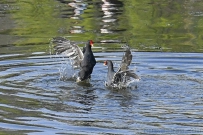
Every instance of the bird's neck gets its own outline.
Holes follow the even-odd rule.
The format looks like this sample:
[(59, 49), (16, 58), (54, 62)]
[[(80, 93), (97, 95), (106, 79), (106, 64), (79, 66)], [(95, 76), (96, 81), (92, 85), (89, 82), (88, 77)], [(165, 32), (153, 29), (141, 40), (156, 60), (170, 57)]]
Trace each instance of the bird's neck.
[(112, 64), (108, 66), (108, 72), (114, 72), (113, 64)]
[(91, 52), (92, 50), (91, 51), (91, 46), (90, 45), (86, 45), (86, 51), (87, 51)]

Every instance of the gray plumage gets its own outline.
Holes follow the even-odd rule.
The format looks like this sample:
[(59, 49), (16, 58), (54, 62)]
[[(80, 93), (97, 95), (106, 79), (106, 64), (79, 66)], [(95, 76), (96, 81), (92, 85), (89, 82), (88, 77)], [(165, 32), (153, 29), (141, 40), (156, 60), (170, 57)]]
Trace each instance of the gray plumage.
[(132, 59), (132, 55), (129, 47), (127, 47), (124, 55), (123, 56), (122, 61), (117, 71), (116, 72), (114, 71), (113, 62), (110, 60), (105, 61), (104, 65), (107, 65), (108, 66), (107, 81), (105, 83), (106, 86), (119, 86), (120, 84), (124, 84), (128, 82), (130, 80), (130, 76), (131, 77), (135, 79), (139, 79), (139, 76), (134, 73), (134, 70), (129, 70), (129, 67), (128, 67), (131, 63)]

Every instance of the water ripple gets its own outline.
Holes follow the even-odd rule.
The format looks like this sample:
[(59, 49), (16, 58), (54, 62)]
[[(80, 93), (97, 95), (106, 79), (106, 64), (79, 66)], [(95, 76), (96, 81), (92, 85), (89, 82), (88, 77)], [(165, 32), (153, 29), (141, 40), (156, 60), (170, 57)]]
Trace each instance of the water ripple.
[[(2, 115), (0, 124), (3, 129), (13, 130), (24, 133), (35, 134), (43, 134), (47, 133), (54, 134), (63, 134), (67, 133), (78, 134), (155, 134), (167, 133), (174, 134), (179, 134), (179, 129), (186, 134), (193, 133), (201, 133), (202, 117), (201, 111), (203, 107), (201, 103), (203, 100), (202, 95), (203, 81), (202, 76), (203, 70), (200, 64), (202, 64), (202, 58), (201, 54), (159, 53), (133, 52), (133, 60), (130, 68), (136, 68), (139, 76), (141, 76), (141, 81), (137, 83), (137, 89), (108, 90), (104, 86), (107, 70), (103, 63), (104, 60), (109, 59), (113, 60), (115, 66), (118, 67), (123, 54), (119, 52), (109, 53), (101, 52), (103, 53), (95, 53), (97, 64), (92, 75), (92, 80), (89, 85), (77, 84), (74, 79), (60, 79), (61, 74), (67, 76), (70, 74), (65, 74), (69, 68), (67, 59), (53, 55), (47, 55), (44, 53), (35, 53), (31, 56), (21, 55), (8, 55), (0, 56), (4, 59), (1, 61), (3, 66), (0, 71), (1, 77), (0, 85), (1, 107), (0, 111)], [(68, 69), (62, 71), (61, 68)]]

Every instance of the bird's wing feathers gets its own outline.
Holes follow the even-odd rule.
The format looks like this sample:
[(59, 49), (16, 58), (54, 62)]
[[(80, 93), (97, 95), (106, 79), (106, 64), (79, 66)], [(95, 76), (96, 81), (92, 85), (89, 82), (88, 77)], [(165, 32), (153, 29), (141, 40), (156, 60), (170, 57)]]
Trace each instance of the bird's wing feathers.
[(129, 46), (126, 46), (125, 48), (126, 50), (122, 58), (122, 62), (121, 62), (120, 66), (114, 75), (112, 81), (116, 81), (118, 77), (119, 78), (122, 79), (120, 80), (118, 81), (120, 81), (123, 79), (125, 78), (122, 78), (126, 76), (131, 77), (137, 79), (139, 79), (139, 76), (134, 73), (134, 70), (129, 70), (128, 66), (130, 65), (132, 60), (132, 56)]
[(68, 57), (72, 60), (73, 60), (73, 66), (76, 68), (80, 67), (80, 64), (84, 57), (83, 53), (79, 47), (79, 46), (74, 43), (70, 42), (71, 41), (61, 37), (56, 37), (58, 38), (54, 38), (52, 42), (56, 44), (54, 47), (55, 50), (57, 54), (62, 54)]
[(126, 45), (126, 50), (124, 55), (123, 56), (122, 61), (120, 65), (119, 71), (129, 70), (128, 69), (128, 67), (131, 63), (132, 59), (132, 55), (129, 47), (127, 46)]

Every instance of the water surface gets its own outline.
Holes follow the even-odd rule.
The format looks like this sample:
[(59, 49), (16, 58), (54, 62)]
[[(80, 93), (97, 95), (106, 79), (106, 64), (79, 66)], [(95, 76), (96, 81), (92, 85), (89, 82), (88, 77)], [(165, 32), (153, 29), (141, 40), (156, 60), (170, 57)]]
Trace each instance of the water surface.
[[(203, 78), (202, 31), (202, 1), (155, 1), (147, 0), (142, 2), (129, 0), (125, 1), (100, 0), (92, 1), (83, 0), (71, 1), (72, 0), (16, 1), (5, 0), (0, 2), (0, 111), (1, 115), (0, 120), (1, 134), (109, 134), (175, 134), (203, 134), (203, 104)], [(91, 39), (95, 41), (95, 46), (93, 49), (97, 62), (92, 75), (92, 81), (88, 84), (77, 84), (74, 79), (68, 78), (75, 73), (70, 66), (70, 60), (54, 53), (51, 38), (58, 36), (62, 36), (77, 42), (83, 42)], [(130, 89), (112, 90), (103, 86), (106, 79), (107, 67), (103, 66), (103, 60), (113, 60), (116, 69), (119, 65), (124, 52), (121, 46), (126, 44), (126, 41), (132, 49), (133, 59), (130, 69), (137, 68), (136, 73), (141, 77), (140, 81), (133, 84), (135, 86)]]
[(169, 134), (178, 134), (183, 132), (186, 134), (197, 134), (202, 133), (202, 100), (203, 84), (202, 75), (203, 71), (202, 64), (202, 55), (195, 53), (159, 53), (133, 52), (134, 58), (130, 68), (137, 68), (137, 73), (141, 78), (140, 82), (136, 82), (137, 88), (132, 89), (112, 90), (103, 87), (107, 72), (107, 68), (103, 65), (103, 61), (107, 59), (112, 59), (114, 64), (118, 66), (123, 54), (122, 52), (102, 53), (94, 53), (98, 62), (92, 75), (92, 80), (90, 85), (79, 85), (72, 79), (68, 79), (60, 78), (62, 73), (66, 73), (67, 78), (70, 73), (69, 61), (61, 57), (54, 55), (48, 55), (44, 53), (37, 52), (29, 55), (23, 54), (19, 54), (1, 55), (1, 83), (0, 87), (1, 103), (1, 124), (2, 132), (12, 133), (19, 132), (33, 134), (64, 134), (68, 133), (79, 134), (136, 134), (140, 133), (145, 134), (155, 134), (167, 132)]
[[(0, 41), (1, 45), (9, 44), (22, 45), (38, 45), (35, 50), (40, 47), (43, 48), (47, 48), (45, 46), (41, 46), (41, 44), (48, 44), (50, 39), (57, 36), (62, 36), (67, 37), (74, 41), (85, 41), (91, 39), (98, 42), (103, 42), (102, 47), (113, 48), (119, 48), (116, 43), (126, 42), (139, 51), (154, 51), (177, 52), (203, 52), (202, 31), (203, 20), (202, 17), (203, 13), (202, 8), (203, 3), (200, 1), (190, 1), (186, 0), (180, 1), (165, 1), (159, 0), (155, 2), (151, 0), (141, 1), (127, 0), (97, 0), (93, 1), (85, 0), (48, 0), (40, 1), (30, 0), (27, 2), (20, 0), (18, 2), (14, 0), (12, 1), (5, 0), (0, 3), (0, 16), (1, 20), (0, 33)], [(111, 45), (107, 44), (104, 43), (111, 43)]]

